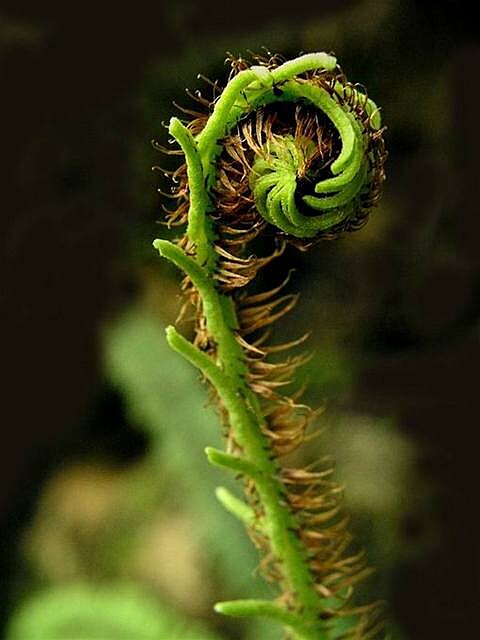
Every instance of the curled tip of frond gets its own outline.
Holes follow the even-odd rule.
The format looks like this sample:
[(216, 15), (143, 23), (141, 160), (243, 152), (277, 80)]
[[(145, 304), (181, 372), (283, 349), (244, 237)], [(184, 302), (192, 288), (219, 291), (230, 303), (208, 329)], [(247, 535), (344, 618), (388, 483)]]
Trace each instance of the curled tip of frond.
[[(379, 109), (368, 96), (363, 86), (350, 83), (337, 65), (329, 63), (330, 57), (325, 54), (307, 54), (304, 58), (323, 56), (316, 67), (288, 77), (288, 65), (281, 55), (252, 55), (252, 60), (229, 55), (227, 59), (231, 67), (230, 79), (243, 72), (264, 69), (270, 79), (265, 86), (272, 84), (278, 69), (279, 78), (269, 89), (247, 87), (250, 98), (231, 103), (232, 116), (227, 114), (227, 134), (219, 142), (220, 153), (213, 157), (214, 175), (208, 178), (214, 223), (225, 243), (234, 247), (249, 242), (264, 229), (265, 222), (278, 234), (300, 247), (307, 245), (314, 239), (335, 237), (339, 232), (356, 230), (364, 224), (370, 211), (380, 197), (385, 176), (384, 165), (386, 157)], [(221, 94), (217, 82), (208, 81), (214, 96), (209, 100), (199, 92), (186, 92), (205, 112), (180, 107), (184, 113), (192, 117), (187, 126), (193, 136), (202, 134)], [(172, 214), (174, 221), (184, 220), (185, 202), (188, 197), (188, 176), (184, 165), (175, 177), (179, 180), (180, 212)], [(227, 275), (227, 287), (242, 286), (242, 279), (232, 283)]]

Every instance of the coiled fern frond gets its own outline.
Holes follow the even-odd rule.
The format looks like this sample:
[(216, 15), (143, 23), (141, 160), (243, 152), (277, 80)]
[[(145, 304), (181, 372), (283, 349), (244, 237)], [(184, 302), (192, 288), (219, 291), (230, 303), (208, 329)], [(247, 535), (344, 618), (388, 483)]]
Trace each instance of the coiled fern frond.
[[(243, 502), (221, 488), (217, 493), (224, 506), (242, 520), (256, 545), (263, 551), (261, 567), (267, 579), (280, 585), (276, 601), (245, 600), (217, 604), (217, 610), (228, 615), (264, 615), (282, 624), (296, 640), (378, 637), (381, 628), (376, 605), (354, 606), (351, 602), (354, 585), (370, 572), (363, 555), (349, 552), (351, 539), (342, 510), (342, 497), (329, 464), (303, 468), (288, 467), (282, 460), (306, 440), (306, 429), (317, 413), (300, 402), (301, 392), (284, 394), (306, 356), (287, 356), (281, 362), (271, 360), (276, 355), (303, 343), (305, 336), (286, 344), (269, 345), (269, 328), (295, 306), (298, 296), (281, 292), (289, 277), (272, 290), (252, 294), (248, 286), (262, 268), (282, 254), (288, 243), (304, 250), (323, 238), (333, 238), (341, 232), (359, 229), (379, 197), (384, 177), (385, 155), (379, 111), (362, 90), (348, 82), (331, 54), (313, 53), (285, 62), (278, 56), (255, 58), (253, 66), (243, 60), (230, 59), (232, 70), (228, 85), (212, 101), (196, 96), (203, 110), (187, 112), (194, 116), (186, 125), (174, 117), (169, 128), (187, 161), (173, 173), (177, 208), (168, 214), (167, 223), (185, 228), (175, 243), (156, 239), (154, 246), (186, 274), (182, 285), (185, 301), (181, 316), (193, 308), (195, 320), (194, 342), (188, 341), (172, 327), (167, 328), (168, 343), (198, 368), (215, 391), (225, 427), (227, 452), (207, 449), (209, 460), (242, 476), (247, 500)], [(269, 254), (256, 255), (259, 236), (273, 243)]]

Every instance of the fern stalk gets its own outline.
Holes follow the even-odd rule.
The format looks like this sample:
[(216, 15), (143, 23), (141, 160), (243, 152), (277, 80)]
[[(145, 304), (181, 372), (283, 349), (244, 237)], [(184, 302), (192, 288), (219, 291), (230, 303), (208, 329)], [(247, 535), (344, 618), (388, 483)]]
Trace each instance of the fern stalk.
[[(222, 488), (216, 494), (225, 507), (245, 524), (256, 544), (266, 551), (262, 565), (268, 578), (279, 583), (282, 593), (275, 601), (243, 600), (216, 604), (217, 612), (238, 616), (265, 616), (284, 626), (295, 640), (324, 640), (336, 638), (374, 638), (379, 628), (373, 607), (353, 608), (349, 603), (353, 585), (368, 571), (361, 556), (345, 555), (351, 539), (341, 518), (338, 487), (329, 478), (331, 470), (316, 471), (283, 467), (280, 459), (304, 441), (306, 428), (315, 414), (296, 399), (278, 393), (304, 359), (294, 356), (278, 364), (267, 361), (268, 355), (301, 342), (269, 347), (262, 331), (295, 305), (296, 296), (276, 297), (283, 285), (269, 292), (247, 296), (245, 290), (261, 268), (280, 255), (288, 242), (304, 249), (318, 239), (359, 227), (378, 198), (383, 177), (384, 152), (378, 111), (374, 103), (346, 81), (333, 56), (316, 52), (279, 64), (279, 58), (258, 59), (253, 67), (241, 60), (232, 60), (233, 76), (214, 104), (198, 98), (211, 112), (209, 117), (200, 114), (186, 126), (177, 117), (171, 120), (169, 130), (180, 146), (186, 162), (176, 171), (178, 207), (169, 217), (169, 224), (185, 225), (186, 230), (176, 243), (156, 239), (153, 246), (184, 273), (183, 291), (196, 316), (195, 338), (191, 343), (171, 326), (167, 328), (168, 344), (196, 367), (215, 390), (227, 429), (227, 453), (207, 447), (208, 461), (243, 476), (248, 502), (241, 501)], [(250, 242), (262, 234), (275, 237), (275, 248), (268, 257), (248, 253)], [(339, 628), (337, 620), (356, 615), (356, 623)]]

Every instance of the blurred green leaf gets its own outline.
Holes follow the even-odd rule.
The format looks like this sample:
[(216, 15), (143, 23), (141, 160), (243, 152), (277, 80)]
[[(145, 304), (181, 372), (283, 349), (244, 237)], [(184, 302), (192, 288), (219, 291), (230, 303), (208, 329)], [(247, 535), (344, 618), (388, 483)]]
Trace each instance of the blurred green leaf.
[(71, 586), (42, 591), (28, 600), (14, 613), (7, 630), (6, 640), (218, 640), (218, 636), (213, 635), (198, 627), (188, 625), (173, 614), (162, 609), (153, 598), (133, 585), (117, 584), (99, 587), (95, 587), (85, 584), (77, 584)]
[[(131, 419), (148, 433), (151, 439), (150, 465), (154, 462), (159, 478), (171, 473), (175, 494), (171, 497), (181, 508), (190, 512), (190, 518), (195, 527), (191, 535), (200, 538), (210, 561), (215, 565), (218, 576), (225, 584), (229, 597), (235, 596), (247, 587), (252, 591), (252, 575), (258, 563), (257, 555), (241, 525), (232, 517), (226, 516), (214, 495), (216, 485), (225, 484), (234, 491), (238, 491), (233, 480), (223, 472), (209, 465), (203, 449), (207, 446), (223, 447), (219, 420), (212, 408), (205, 405), (209, 393), (201, 385), (194, 370), (171, 350), (166, 343), (163, 325), (148, 311), (139, 307), (130, 310), (109, 325), (104, 334), (104, 357), (106, 376), (123, 392)], [(255, 595), (266, 594), (261, 580), (257, 578)], [(151, 482), (158, 481), (152, 476)]]

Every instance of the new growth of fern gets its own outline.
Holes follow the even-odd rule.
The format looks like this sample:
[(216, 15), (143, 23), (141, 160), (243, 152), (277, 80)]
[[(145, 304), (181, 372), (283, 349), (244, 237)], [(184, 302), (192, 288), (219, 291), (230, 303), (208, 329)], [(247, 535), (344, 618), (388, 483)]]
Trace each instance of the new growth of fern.
[(294, 307), (298, 296), (283, 293), (289, 274), (283, 274), (275, 288), (259, 292), (251, 287), (260, 271), (279, 257), (288, 245), (320, 252), (319, 240), (336, 238), (340, 233), (359, 229), (380, 196), (385, 155), (379, 110), (363, 91), (348, 82), (331, 54), (313, 52), (285, 62), (280, 56), (254, 57), (253, 64), (232, 57), (230, 78), (224, 89), (210, 101), (198, 96), (198, 111), (190, 110), (188, 123), (172, 117), (168, 130), (180, 147), (176, 152), (186, 160), (173, 174), (176, 209), (168, 214), (167, 225), (180, 227), (177, 241), (154, 240), (155, 249), (184, 273), (182, 288), (184, 299), (181, 317), (193, 311), (196, 325), (192, 341), (168, 326), (167, 343), (199, 370), (217, 399), (225, 431), (226, 451), (207, 448), (208, 461), (233, 473), (242, 481), (246, 499), (241, 500), (220, 487), (216, 497), (242, 522), (261, 554), (260, 567), (267, 580), (279, 586), (275, 600), (242, 600), (217, 603), (216, 612), (233, 616), (264, 616), (281, 625), (294, 640), (376, 639), (383, 630), (378, 604), (360, 605), (352, 599), (355, 585), (370, 572), (363, 553), (352, 553), (340, 488), (332, 478), (332, 467), (324, 462), (303, 468), (288, 466), (284, 459), (307, 439), (307, 429), (317, 413), (301, 402), (301, 391), (285, 394), (306, 356), (288, 353), (305, 340), (305, 335), (285, 344), (270, 343), (270, 327)]

